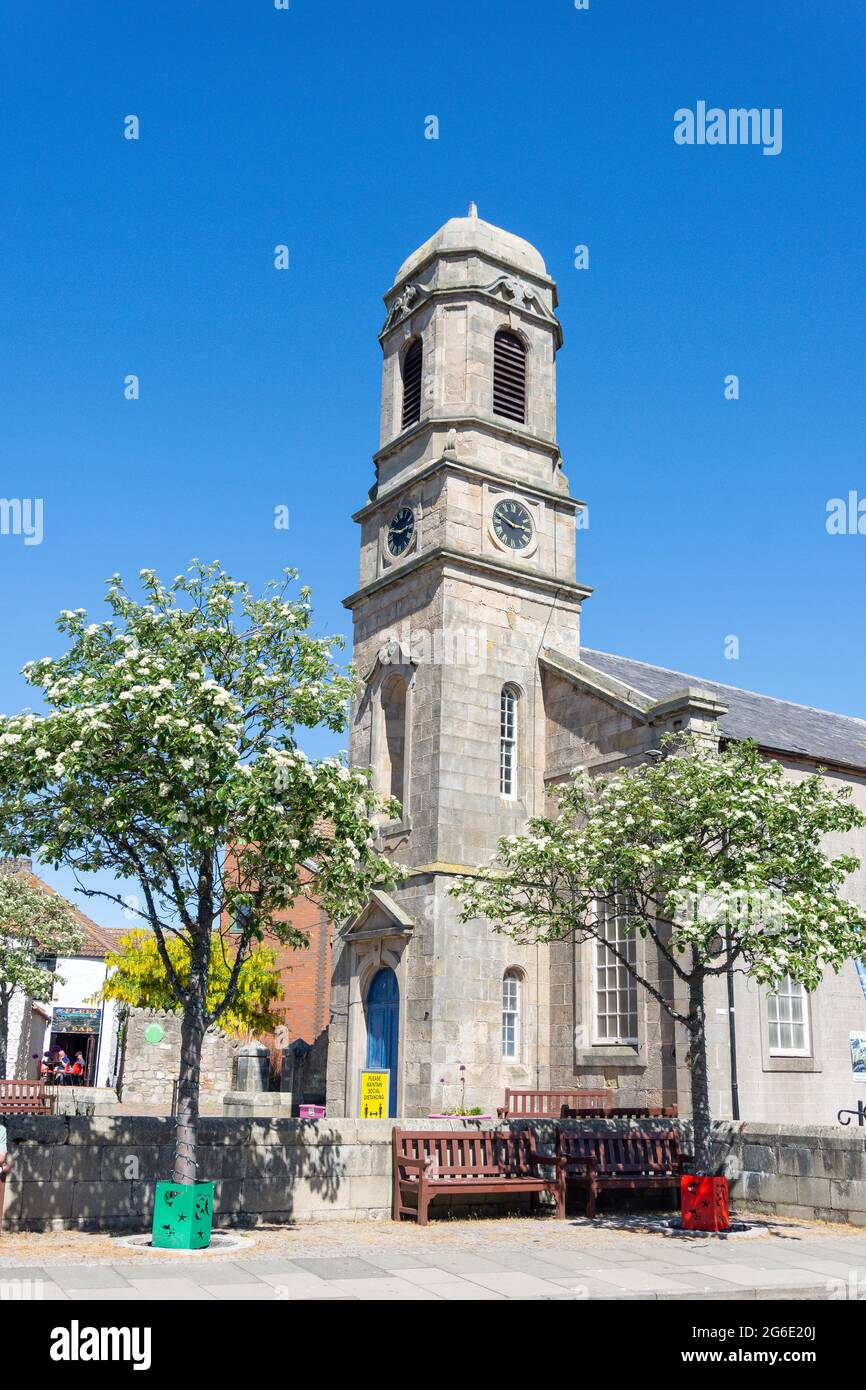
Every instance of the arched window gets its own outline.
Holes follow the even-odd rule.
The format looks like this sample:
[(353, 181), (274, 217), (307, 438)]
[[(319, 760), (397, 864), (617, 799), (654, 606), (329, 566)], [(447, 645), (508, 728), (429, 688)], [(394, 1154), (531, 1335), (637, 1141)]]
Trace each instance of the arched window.
[(501, 691), (500, 706), (500, 795), (511, 798), (517, 795), (517, 714), (518, 696), (516, 690), (510, 686), (504, 686)]
[(516, 1061), (520, 1056), (521, 1034), (521, 973), (514, 969), (508, 969), (503, 976), (502, 989), (502, 1055), (504, 1059)]
[(384, 795), (394, 797), (402, 803), (404, 798), (405, 751), (406, 731), (406, 683), (402, 676), (393, 673), (383, 684), (381, 694), (383, 733), (380, 766), (380, 790)]
[(418, 422), (421, 414), (421, 398), (423, 351), (421, 339), (416, 337), (410, 345), (405, 355), (403, 363), (403, 395), (402, 428)]
[(526, 423), (526, 352), (522, 340), (513, 332), (503, 329), (497, 332), (494, 339), (493, 402), (494, 413), (521, 423)]

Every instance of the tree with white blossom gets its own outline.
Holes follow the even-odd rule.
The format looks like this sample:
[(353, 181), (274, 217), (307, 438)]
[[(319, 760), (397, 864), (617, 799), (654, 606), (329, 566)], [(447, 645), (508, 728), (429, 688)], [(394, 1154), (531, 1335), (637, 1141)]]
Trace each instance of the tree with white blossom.
[[(728, 971), (744, 973), (771, 990), (788, 975), (813, 991), (828, 968), (836, 971), (866, 950), (866, 914), (843, 893), (846, 880), (860, 865), (855, 855), (828, 851), (826, 837), (843, 835), (866, 824), (866, 817), (850, 802), (850, 788), (835, 788), (819, 773), (795, 780), (748, 741), (715, 751), (690, 738), (666, 741), (663, 756), (610, 777), (592, 777), (581, 769), (556, 790), (557, 815), (530, 819), (525, 833), (501, 838), (493, 863), (476, 878), (462, 880), (452, 891), (460, 900), (463, 921), (485, 916), (494, 928), (521, 942), (598, 941), (687, 1033), (697, 1173), (711, 1172), (711, 1121), (708, 1089), (705, 986)], [(629, 933), (652, 943), (644, 956), (627, 948)], [(620, 922), (626, 942), (610, 931), (610, 921)]]
[[(361, 909), (375, 883), (391, 887), (398, 871), (378, 853), (374, 821), (382, 808), (367, 770), (349, 768), (341, 756), (312, 761), (297, 746), (297, 729), (320, 727), (341, 733), (355, 685), (353, 674), (336, 663), (341, 638), (313, 636), (309, 590), (293, 591), (294, 571), (259, 597), (217, 565), (194, 561), (186, 574), (165, 585), (151, 569), (140, 572), (144, 601), (134, 599), (117, 574), (108, 582), (109, 619), (89, 623), (84, 609), (63, 611), (57, 623), (70, 642), (65, 654), (28, 663), (24, 677), (42, 693), (49, 712), (0, 717), (0, 847), (13, 856), (35, 850), (42, 862), (73, 867), (83, 892), (130, 908), (122, 880), (136, 880), (141, 891), (137, 916), (154, 934), (164, 971), (183, 1014), (174, 1182), (195, 1182), (200, 1063), (203, 1035), (225, 1015), (237, 993), (242, 967), (266, 935), (297, 948), (309, 944), (304, 933), (279, 917), (303, 893), (313, 864), (312, 890), (328, 917), (339, 919)], [(87, 875), (108, 870), (120, 881), (116, 892), (87, 885)], [(168, 941), (182, 941), (189, 962), (182, 979)], [(215, 1000), (212, 985), (219, 972), (227, 982)], [(218, 954), (228, 971), (211, 971)]]
[(56, 983), (65, 983), (55, 964), (57, 957), (74, 957), (84, 944), (85, 935), (68, 903), (58, 894), (39, 887), (10, 865), (4, 865), (0, 877), (0, 1078), (8, 1075), (8, 1040), (11, 1003), (17, 993), (39, 1001), (50, 1002)]

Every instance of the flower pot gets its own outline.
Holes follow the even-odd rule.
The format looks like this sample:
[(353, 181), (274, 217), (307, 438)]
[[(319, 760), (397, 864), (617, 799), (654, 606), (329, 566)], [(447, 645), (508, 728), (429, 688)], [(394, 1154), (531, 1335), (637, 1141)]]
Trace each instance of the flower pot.
[(728, 1181), (725, 1177), (685, 1176), (681, 1176), (681, 1208), (682, 1226), (684, 1230), (728, 1231), (730, 1222), (729, 1211)]
[(200, 1181), (188, 1186), (161, 1180), (156, 1186), (152, 1231), (152, 1243), (154, 1247), (172, 1249), (205, 1249), (210, 1244), (213, 1210), (214, 1182)]

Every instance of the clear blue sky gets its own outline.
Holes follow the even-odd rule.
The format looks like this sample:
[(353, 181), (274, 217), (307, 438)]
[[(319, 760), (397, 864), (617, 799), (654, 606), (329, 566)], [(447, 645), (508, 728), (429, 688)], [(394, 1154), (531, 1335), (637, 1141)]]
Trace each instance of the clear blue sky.
[[(382, 294), (405, 256), (473, 198), (481, 214), (539, 246), (558, 285), (566, 345), (559, 356), (559, 436), (573, 492), (589, 501), (591, 528), (580, 537), (577, 579), (597, 587), (585, 610), (585, 643), (849, 714), (866, 715), (866, 538), (826, 534), (827, 499), (866, 489), (864, 462), (864, 79), (866, 12), (862, 0), (593, 1), (581, 12), (568, 0), (293, 0), (287, 13), (268, 0), (47, 4), (6, 6), (2, 18), (0, 282), (1, 495), (44, 498), (43, 544), (0, 535), (0, 710), (15, 711), (32, 698), (17, 673), (26, 659), (58, 651), (57, 611), (82, 605), (98, 616), (105, 577), (150, 566), (171, 577), (194, 557), (215, 558), (257, 586), (291, 563), (313, 588), (322, 630), (351, 631), (339, 600), (356, 586), (358, 534), (349, 514), (365, 500), (377, 434)], [(680, 147), (673, 142), (674, 110), (697, 104), (783, 108), (783, 151), (774, 158), (753, 147)], [(273, 269), (274, 244), (290, 246), (291, 270)], [(573, 268), (575, 244), (590, 245), (591, 270)], [(140, 375), (141, 400), (123, 399), (126, 374)], [(741, 400), (724, 400), (726, 374), (740, 375)], [(127, 114), (141, 118), (140, 141), (122, 138)], [(724, 660), (725, 635), (740, 637), (740, 661)], [(273, 508), (290, 507), (289, 532), (273, 529)], [(424, 117), (439, 116), (440, 140), (424, 140)], [(119, 923), (115, 909), (90, 904), (97, 921)]]

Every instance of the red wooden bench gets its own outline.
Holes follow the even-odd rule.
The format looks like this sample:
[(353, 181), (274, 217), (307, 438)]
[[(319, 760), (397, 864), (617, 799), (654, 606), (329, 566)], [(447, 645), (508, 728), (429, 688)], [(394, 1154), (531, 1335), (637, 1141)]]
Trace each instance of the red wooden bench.
[[(493, 1131), (409, 1131), (393, 1129), (393, 1190), (392, 1219), (399, 1221), (404, 1216), (415, 1217), (419, 1225), (427, 1225), (429, 1203), (439, 1196), (472, 1193), (530, 1194), (535, 1209), (541, 1192), (549, 1192), (555, 1198), (557, 1218), (564, 1218), (564, 1191), (553, 1156), (537, 1154), (533, 1133), (527, 1130), (508, 1133)], [(543, 1165), (554, 1169), (552, 1176), (544, 1177), (539, 1170)], [(416, 1201), (411, 1205), (407, 1199), (414, 1194)]]
[(578, 1132), (558, 1128), (556, 1146), (557, 1171), (561, 1189), (566, 1192), (569, 1183), (586, 1188), (586, 1216), (594, 1216), (598, 1192), (604, 1189), (631, 1190), (658, 1188), (679, 1191), (683, 1167), (689, 1156), (680, 1152), (678, 1136), (672, 1131), (654, 1133), (635, 1131), (611, 1132)]
[(506, 1089), (504, 1105), (496, 1110), (499, 1119), (558, 1119), (563, 1117), (565, 1110), (570, 1108), (594, 1111), (612, 1105), (614, 1093), (609, 1089), (585, 1090), (516, 1090)]
[(52, 1114), (52, 1105), (45, 1092), (45, 1083), (41, 1080), (0, 1079), (0, 1115), (9, 1114)]

